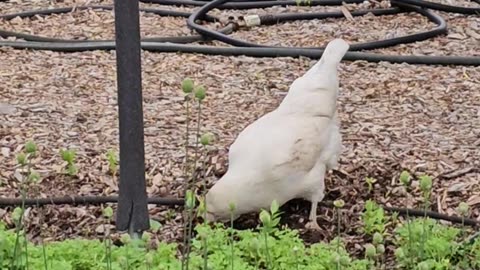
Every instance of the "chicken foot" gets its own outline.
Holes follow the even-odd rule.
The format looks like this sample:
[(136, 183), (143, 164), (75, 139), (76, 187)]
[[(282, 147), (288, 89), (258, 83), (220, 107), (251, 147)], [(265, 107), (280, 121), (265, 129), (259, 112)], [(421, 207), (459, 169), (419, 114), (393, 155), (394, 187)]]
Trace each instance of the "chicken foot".
[(309, 222), (304, 226), (308, 229), (317, 230), (322, 230), (318, 224), (317, 219), (317, 207), (319, 202), (323, 200), (324, 196), (325, 185), (324, 181), (326, 172), (326, 165), (322, 162), (318, 161), (314, 167), (310, 171), (305, 180), (307, 184), (311, 189), (311, 198), (305, 198), (311, 201), (311, 208), (309, 216)]

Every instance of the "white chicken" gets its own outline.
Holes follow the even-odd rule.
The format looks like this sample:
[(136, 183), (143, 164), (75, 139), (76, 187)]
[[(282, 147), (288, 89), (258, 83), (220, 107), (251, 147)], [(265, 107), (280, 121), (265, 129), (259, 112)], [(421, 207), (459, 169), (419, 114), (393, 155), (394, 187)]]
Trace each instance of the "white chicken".
[(243, 214), (269, 208), (274, 199), (281, 205), (294, 198), (302, 198), (311, 202), (311, 209), (307, 228), (319, 229), (316, 216), (317, 204), (323, 199), (325, 187), (324, 180), (327, 171), (336, 167), (341, 148), (341, 137), (337, 115), (336, 104), (339, 87), (337, 72), (339, 63), (349, 48), (349, 44), (340, 38), (329, 42), (320, 60), (301, 77), (297, 78), (291, 85), (288, 93), (278, 108), (260, 118), (245, 128), (230, 147), (229, 154), (229, 164), (227, 172), (206, 194), (207, 221), (228, 221), (231, 215), (230, 204), (235, 206), (233, 214), (234, 220)]

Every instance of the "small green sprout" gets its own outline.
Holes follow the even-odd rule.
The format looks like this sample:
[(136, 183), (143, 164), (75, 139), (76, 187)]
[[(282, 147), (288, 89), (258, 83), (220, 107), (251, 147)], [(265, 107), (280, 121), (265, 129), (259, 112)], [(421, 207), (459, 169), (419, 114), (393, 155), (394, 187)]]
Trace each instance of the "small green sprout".
[(142, 235), (142, 241), (145, 241), (143, 242), (149, 243), (151, 240), (151, 234), (148, 232), (144, 232)]
[(333, 203), (336, 208), (343, 208), (345, 204), (345, 202), (341, 199), (337, 200), (335, 200), (334, 203)]
[(260, 220), (262, 223), (264, 230), (269, 231), (270, 231), (279, 224), (280, 220), (280, 215), (278, 202), (274, 199), (271, 204), (270, 211), (270, 212), (266, 210), (262, 209), (259, 216)]
[(182, 91), (186, 94), (188, 94), (192, 92), (194, 88), (194, 81), (192, 79), (188, 78), (187, 78), (182, 81)]
[(235, 204), (232, 202), (229, 203), (229, 208), (230, 212), (234, 212), (236, 208)]
[(31, 170), (29, 175), (28, 176), (28, 181), (33, 182), (31, 183), (35, 183), (39, 182), (39, 181), (41, 177), (39, 173), (33, 170)]
[(186, 207), (189, 209), (193, 209), (195, 205), (195, 196), (192, 190), (187, 190), (186, 195)]
[(75, 150), (63, 150), (63, 148), (60, 152), (63, 160), (70, 164), (73, 164), (75, 161), (76, 154)]
[(150, 226), (152, 231), (156, 233), (157, 232), (161, 229), (162, 226), (160, 222), (156, 221), (157, 220), (150, 219)]
[(146, 264), (150, 266), (152, 265), (154, 260), (154, 256), (153, 256), (152, 252), (148, 252), (145, 256), (145, 260)]
[(261, 211), (259, 216), (260, 220), (265, 227), (267, 224), (271, 224), (271, 217), (269, 213), (268, 212), (268, 211), (262, 209), (262, 211)]
[(212, 142), (214, 138), (214, 135), (211, 133), (207, 133), (203, 134), (200, 138), (200, 143), (204, 146), (210, 145)]
[(113, 209), (109, 206), (110, 207), (105, 207), (107, 208), (103, 209), (103, 216), (109, 219), (112, 218), (113, 214)]
[(78, 172), (78, 170), (76, 166), (75, 165), (76, 152), (73, 150), (61, 150), (60, 153), (62, 158), (66, 163), (67, 161), (67, 173), (71, 176), (73, 176), (77, 174)]
[(199, 216), (203, 216), (205, 215), (207, 210), (206, 207), (205, 199), (202, 197), (200, 198), (199, 198), (198, 215)]
[(394, 253), (396, 258), (399, 258), (400, 259), (405, 257), (405, 253), (403, 249), (403, 248), (400, 247), (396, 249)]
[(15, 222), (19, 222), (23, 213), (23, 211), (21, 207), (16, 207), (12, 213), (12, 217)]
[(17, 159), (17, 163), (22, 166), (28, 165), (27, 164), (27, 157), (25, 153), (22, 152), (18, 154), (16, 158)]
[(378, 233), (380, 232), (375, 232), (373, 236), (373, 244), (376, 245), (382, 244), (384, 240), (382, 234)]
[(429, 193), (431, 191), (432, 187), (432, 179), (431, 177), (427, 175), (422, 175), (424, 176), (420, 176), (420, 187), (423, 193)]
[(373, 189), (373, 184), (376, 183), (377, 180), (373, 178), (369, 177), (368, 176), (365, 180), (368, 186), (368, 192), (371, 192)]
[(28, 154), (35, 155), (36, 151), (37, 151), (37, 147), (35, 143), (32, 141), (28, 141), (25, 146), (25, 150)]
[(205, 99), (206, 95), (206, 91), (204, 86), (200, 85), (195, 88), (195, 96), (199, 101), (203, 101)]
[(121, 238), (121, 242), (125, 244), (128, 244), (132, 242), (132, 237), (131, 239), (130, 235), (125, 233), (126, 234), (122, 234)]
[(379, 244), (376, 246), (376, 250), (378, 254), (384, 254), (385, 252), (385, 248), (384, 244)]
[(377, 254), (376, 248), (372, 244), (368, 243), (367, 244), (366, 243), (364, 247), (365, 249), (365, 256), (370, 259), (374, 258)]
[(432, 265), (427, 261), (422, 261), (424, 262), (420, 262), (417, 267), (417, 269), (422, 270), (428, 270), (432, 269), (433, 265)]
[(112, 175), (115, 175), (117, 171), (117, 169), (118, 161), (116, 153), (112, 150), (108, 150), (107, 154), (106, 155), (108, 161), (110, 173), (111, 171)]
[(409, 185), (411, 181), (411, 176), (409, 172), (404, 170), (400, 175), (400, 182), (405, 186), (409, 186)]
[(465, 202), (461, 202), (457, 208), (457, 212), (463, 216), (466, 216), (468, 214), (469, 210), (469, 205), (466, 203)]

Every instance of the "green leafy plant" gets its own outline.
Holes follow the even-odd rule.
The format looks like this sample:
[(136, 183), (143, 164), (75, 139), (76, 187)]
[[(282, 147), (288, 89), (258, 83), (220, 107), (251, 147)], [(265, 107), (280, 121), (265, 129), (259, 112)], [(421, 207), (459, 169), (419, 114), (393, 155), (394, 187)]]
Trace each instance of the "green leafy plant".
[[(398, 247), (395, 253), (396, 258), (400, 266), (421, 265), (427, 266), (431, 265), (437, 268), (426, 268), (429, 269), (451, 269), (455, 265), (451, 265), (452, 257), (456, 252), (459, 247), (458, 238), (460, 231), (459, 229), (442, 225), (436, 221), (429, 218), (424, 218), (420, 219), (413, 219), (410, 224), (410, 232), (403, 223), (396, 227), (395, 242)], [(423, 237), (428, 231), (428, 238)], [(423, 249), (423, 253), (418, 252)]]
[[(20, 259), (20, 265), (24, 265), (27, 270), (29, 267), (27, 238), (23, 236), (24, 252), (25, 252), (23, 256), (20, 250), (21, 236), (26, 234), (25, 227), (23, 223), (23, 218), (25, 211), (25, 204), (29, 187), (31, 183), (37, 183), (40, 179), (40, 175), (32, 169), (32, 164), (31, 159), (37, 155), (38, 146), (32, 141), (28, 141), (24, 147), (24, 152), (22, 152), (17, 155), (17, 162), (21, 168), (20, 190), (22, 202), (21, 207), (16, 207), (13, 213), (13, 218), (15, 222), (16, 234), (15, 242), (11, 266), (13, 268), (17, 267), (18, 260)], [(26, 260), (23, 262), (22, 257)], [(44, 258), (46, 260), (45, 255)]]
[[(424, 220), (424, 226), (426, 226), (427, 208), (428, 210), (430, 196), (432, 187), (432, 179), (429, 175), (424, 175), (420, 177), (420, 188), (422, 192), (423, 196), (423, 201), (424, 217), (423, 222)], [(425, 251), (424, 244), (426, 241), (428, 233), (428, 230), (424, 229), (422, 232), (422, 239), (421, 243), (422, 243), (420, 250), (420, 255), (423, 259), (423, 257)]]
[(384, 214), (384, 209), (380, 207), (377, 203), (372, 200), (367, 200), (365, 203), (365, 211), (361, 214), (361, 218), (363, 222), (363, 231), (368, 235), (372, 235), (376, 232), (382, 233), (384, 232), (389, 218)]
[(118, 161), (117, 154), (111, 149), (107, 151), (106, 156), (108, 162), (110, 174), (111, 173), (113, 177), (114, 176), (117, 174), (118, 168)]
[(60, 152), (62, 160), (66, 162), (67, 162), (66, 171), (68, 175), (73, 176), (77, 175), (78, 171), (78, 169), (76, 165), (75, 166), (76, 153), (74, 149), (66, 150), (62, 149)]

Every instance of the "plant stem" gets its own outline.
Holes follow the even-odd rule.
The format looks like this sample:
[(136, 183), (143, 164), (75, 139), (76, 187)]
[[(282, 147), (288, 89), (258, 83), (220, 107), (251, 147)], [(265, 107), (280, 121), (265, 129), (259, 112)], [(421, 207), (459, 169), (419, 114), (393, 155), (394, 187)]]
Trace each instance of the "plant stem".
[(271, 260), (269, 252), (268, 243), (268, 234), (265, 230), (264, 233), (264, 237), (266, 253), (267, 261), (267, 267), (268, 265), (267, 269), (271, 269)]
[(188, 165), (188, 160), (189, 162), (188, 156), (189, 136), (190, 129), (189, 124), (190, 120), (189, 101), (189, 96), (187, 96), (186, 99), (186, 126), (185, 143), (184, 148), (185, 146), (185, 164), (183, 172), (185, 178), (184, 181), (184, 191), (186, 195), (186, 193), (188, 189), (188, 182), (189, 182), (187, 177)]
[[(111, 270), (112, 269), (111, 262), (111, 257), (110, 240), (110, 236), (108, 232), (107, 231), (105, 224), (103, 224), (104, 234), (104, 241), (106, 254), (107, 264), (107, 270)], [(110, 218), (107, 218), (108, 225), (111, 221)], [(103, 206), (102, 204), (102, 208), (103, 210)]]
[[(340, 210), (341, 209), (337, 208), (337, 253), (340, 257), (339, 250), (340, 252), (340, 234), (341, 216)], [(340, 268), (340, 261), (338, 261), (336, 267), (337, 270), (341, 269)]]
[[(208, 224), (207, 223), (206, 217), (207, 209), (206, 196), (207, 190), (206, 175), (206, 171), (203, 175), (203, 190), (202, 194), (204, 203), (205, 210), (204, 208), (203, 219), (204, 225)], [(204, 262), (204, 270), (208, 270), (208, 243), (207, 236), (205, 235), (203, 240), (204, 240), (203, 246), (204, 246), (203, 252)], [(204, 146), (205, 158), (204, 163), (205, 165), (207, 160), (208, 154), (207, 156), (206, 146)]]
[[(44, 212), (42, 207), (37, 203), (37, 207), (39, 211), (40, 225), (40, 239), (42, 247), (42, 252), (44, 263), (45, 270), (48, 270), (48, 264), (46, 252), (46, 246), (44, 241), (43, 230), (42, 224), (44, 223)], [(40, 193), (38, 186), (36, 186), (35, 191), (35, 196), (39, 197)]]
[[(188, 164), (189, 160), (188, 157), (189, 135), (189, 124), (190, 120), (189, 101), (189, 95), (188, 95), (184, 98), (186, 98), (186, 126), (185, 143), (184, 148), (185, 146), (185, 164), (183, 169), (184, 181), (184, 189), (185, 199), (186, 197), (187, 191), (189, 186), (188, 183), (188, 174), (187, 176), (188, 168)], [(183, 241), (183, 246), (184, 250), (182, 260), (182, 270), (185, 269), (185, 257), (187, 242), (188, 223), (188, 210), (184, 212), (185, 217), (187, 218), (184, 222)]]
[(28, 242), (26, 232), (24, 229), (24, 238), (25, 252), (26, 256), (25, 254), (26, 266), (26, 270), (30, 269), (29, 268), (28, 253)]
[[(25, 188), (25, 175), (24, 177), (25, 171), (25, 167), (26, 166), (22, 165), (22, 172), (23, 172), (20, 185), (21, 185), (21, 196), (22, 200), (21, 209), (21, 213), (16, 225), (16, 237), (15, 242), (14, 251), (12, 259), (12, 267), (13, 269), (15, 265), (16, 267), (17, 257), (17, 253), (19, 242), (20, 234), (20, 230), (24, 231), (24, 229), (22, 225), (25, 206), (26, 195)], [(26, 239), (26, 235), (24, 232), (24, 236)], [(25, 255), (28, 257), (28, 254)], [(21, 229), (19, 228), (22, 227)]]
[(234, 244), (233, 227), (233, 211), (231, 211), (230, 225), (231, 247), (231, 270), (235, 269), (234, 268)]
[[(198, 103), (197, 118), (196, 138), (195, 142), (194, 155), (194, 165), (192, 171), (192, 181), (191, 186), (193, 186), (196, 181), (196, 171), (198, 160), (198, 146), (200, 134), (201, 116), (201, 111), (202, 113), (201, 107), (202, 103), (199, 99)], [(188, 270), (189, 263), (190, 247), (190, 242), (192, 234), (193, 211), (193, 210), (193, 206), (189, 211), (188, 220), (189, 225), (187, 238), (188, 242), (187, 244), (186, 261), (186, 270)]]
[[(408, 243), (407, 241), (408, 246), (408, 250), (407, 255), (410, 256), (412, 249), (412, 237), (411, 228), (409, 212), (409, 208), (407, 206), (406, 213), (406, 218), (408, 234)], [(407, 267), (410, 267), (410, 260), (407, 260)]]
[(427, 235), (426, 228), (427, 210), (428, 205), (429, 193), (430, 192), (426, 192), (424, 195), (424, 201), (425, 199), (424, 206), (424, 214), (422, 227), (422, 237), (421, 242), (420, 257), (422, 261), (424, 258), (424, 250), (426, 238), (426, 233)]

